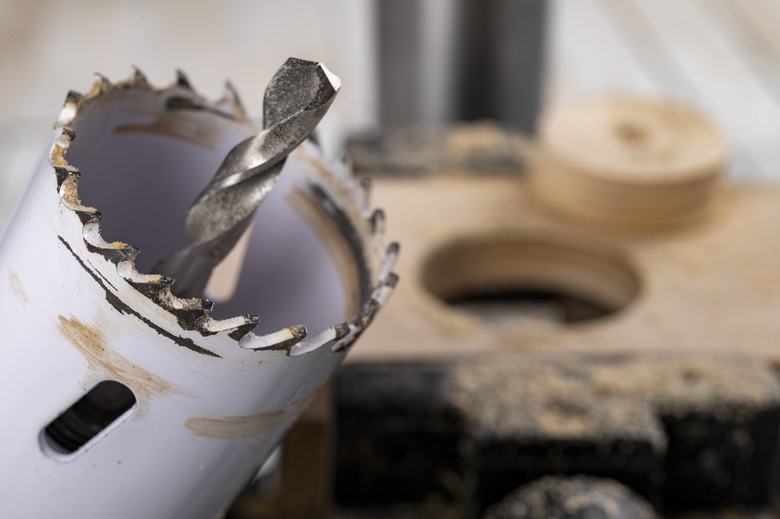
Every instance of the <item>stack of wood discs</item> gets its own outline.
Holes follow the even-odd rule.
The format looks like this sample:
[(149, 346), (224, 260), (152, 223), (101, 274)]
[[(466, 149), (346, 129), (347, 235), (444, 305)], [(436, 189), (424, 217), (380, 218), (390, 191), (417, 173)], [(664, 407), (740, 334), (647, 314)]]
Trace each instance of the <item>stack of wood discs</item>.
[(726, 164), (727, 150), (726, 141), (718, 129), (697, 113), (685, 107), (647, 99), (611, 97), (587, 100), (562, 106), (547, 113), (540, 122), (538, 145), (533, 152), (530, 183), (535, 196), (547, 206), (574, 219), (614, 227), (643, 229), (673, 226), (699, 219), (710, 207)]

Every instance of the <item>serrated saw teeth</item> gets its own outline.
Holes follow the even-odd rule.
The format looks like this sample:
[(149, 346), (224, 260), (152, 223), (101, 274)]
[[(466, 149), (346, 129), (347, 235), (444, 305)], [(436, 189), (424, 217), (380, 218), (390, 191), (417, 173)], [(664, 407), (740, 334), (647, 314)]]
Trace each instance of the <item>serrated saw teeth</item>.
[(348, 328), (349, 330), (345, 336), (334, 344), (331, 350), (335, 353), (342, 353), (348, 351), (350, 347), (357, 339), (362, 332), (362, 328), (354, 323), (349, 323)]
[(191, 83), (187, 75), (181, 70), (177, 68), (176, 75), (176, 86), (189, 91), (194, 91)]
[(223, 95), (218, 102), (218, 104), (225, 104), (233, 115), (242, 120), (248, 120), (249, 117), (245, 110), (244, 106), (236, 89), (230, 81), (226, 81), (224, 87), (224, 91)]
[[(175, 296), (172, 296), (163, 302), (171, 311), (178, 312), (210, 312), (213, 308), (213, 302), (206, 299), (196, 298), (179, 298)], [(168, 286), (162, 291), (169, 290)]]
[(133, 86), (140, 87), (150, 87), (148, 80), (141, 70), (137, 67), (133, 65), (131, 75), (129, 79), (129, 83)]
[[(400, 250), (400, 246), (397, 242), (393, 242), (387, 247), (383, 261), (379, 271), (378, 280), (380, 284), (386, 283), (389, 277), (393, 275), (392, 271), (396, 265)], [(396, 283), (397, 281), (397, 275), (396, 277)]]
[[(71, 143), (75, 138), (75, 132), (70, 128), (61, 126), (59, 135), (53, 144), (50, 153), (50, 161), (57, 174), (57, 189), (59, 190), (62, 184), (70, 174), (79, 175), (78, 169), (68, 164), (65, 158), (65, 154)], [(61, 172), (58, 168), (62, 168)]]
[[(370, 214), (371, 209), (371, 205), (372, 181), (370, 177), (364, 177), (359, 180), (360, 194), (361, 196), (359, 205), (361, 206), (361, 210), (366, 214)], [(351, 168), (351, 165), (346, 166)]]
[(101, 245), (97, 246), (85, 238), (87, 249), (91, 252), (99, 254), (112, 263), (118, 265), (123, 262), (133, 262), (137, 256), (140, 250), (130, 245), (125, 244), (121, 242), (106, 243), (101, 239)]
[[(62, 181), (59, 185), (58, 192), (60, 198), (65, 205), (78, 216), (83, 225), (94, 222), (99, 222), (102, 215), (94, 208), (82, 205), (78, 193), (78, 184), (80, 177), (80, 171), (72, 169), (55, 171), (58, 177), (62, 177)], [(56, 152), (52, 151), (52, 155)]]
[(265, 335), (259, 336), (253, 334), (241, 340), (240, 344), (242, 348), (254, 350), (266, 350), (289, 351), (292, 347), (301, 341), (306, 337), (307, 333), (306, 327), (302, 325), (296, 325), (271, 333)]
[(238, 341), (243, 337), (254, 329), (258, 325), (259, 319), (257, 315), (243, 315), (227, 319), (219, 320), (215, 320), (209, 317), (201, 324), (210, 332), (215, 333), (225, 333), (234, 340)]
[[(305, 180), (305, 184), (316, 183), (323, 192), (321, 203), (334, 205), (329, 210), (342, 214), (366, 215), (362, 218), (349, 217), (359, 239), (365, 241), (361, 247), (362, 260), (369, 261), (369, 254), (378, 269), (374, 274), (373, 288), (358, 315), (309, 337), (305, 326), (297, 325), (263, 335), (252, 333), (259, 323), (257, 315), (242, 315), (225, 319), (213, 319), (209, 315), (213, 307), (212, 302), (199, 298), (181, 299), (170, 293), (174, 278), (157, 274), (140, 273), (134, 264), (140, 249), (126, 243), (104, 241), (101, 232), (101, 212), (81, 203), (78, 189), (81, 176), (79, 169), (68, 163), (65, 156), (77, 133), (71, 126), (78, 119), (79, 111), (93, 99), (114, 91), (136, 88), (162, 95), (173, 94), (200, 104), (215, 114), (243, 121), (250, 121), (233, 84), (226, 82), (224, 95), (218, 101), (210, 102), (199, 96), (184, 73), (177, 70), (176, 83), (164, 89), (155, 89), (139, 69), (134, 67), (129, 78), (115, 85), (98, 73), (88, 94), (69, 91), (56, 123), (59, 132), (52, 146), (49, 158), (56, 177), (56, 188), (62, 204), (76, 215), (81, 223), (83, 240), (87, 251), (114, 265), (118, 274), (137, 292), (171, 315), (182, 330), (198, 331), (202, 336), (223, 335), (237, 342), (242, 349), (261, 351), (283, 351), (294, 357), (318, 350), (324, 353), (346, 351), (368, 325), (391, 294), (398, 277), (392, 272), (398, 255), (398, 246), (393, 242), (377, 259), (377, 251), (383, 247), (381, 237), (385, 227), (383, 211), (370, 209), (371, 180), (355, 181), (343, 163), (331, 164), (332, 170), (327, 178), (312, 177)], [(352, 211), (341, 211), (342, 206)]]
[(370, 299), (363, 306), (359, 314), (355, 320), (349, 324), (350, 331), (344, 338), (337, 342), (333, 348), (333, 352), (346, 351), (357, 340), (362, 333), (371, 323), (383, 306), (387, 303), (399, 280), (399, 276), (391, 271), (396, 259), (398, 252), (398, 243), (393, 243), (388, 247), (379, 283), (372, 291)]
[(385, 212), (381, 209), (376, 209), (369, 218), (369, 222), (371, 227), (372, 234), (378, 234), (383, 235), (385, 231)]
[(350, 331), (350, 328), (347, 322), (343, 322), (326, 331), (332, 330), (333, 336), (332, 340), (337, 341), (342, 339), (348, 335)]
[(376, 306), (377, 307), (373, 308), (374, 313), (370, 316), (370, 320), (366, 323), (366, 327), (370, 322), (374, 318), (376, 313), (386, 304), (392, 294), (394, 287), (383, 285), (375, 290), (372, 296), (372, 300), (376, 302)]
[(371, 298), (378, 303), (380, 308), (385, 305), (394, 290), (399, 278), (396, 274), (391, 272), (385, 281), (376, 287), (372, 293)]
[(349, 324), (350, 332), (332, 348), (334, 352), (339, 352), (348, 350), (353, 343), (357, 340), (366, 328), (372, 321), (382, 306), (382, 303), (372, 297), (363, 306), (359, 314), (355, 320)]
[(312, 337), (308, 337), (292, 347), (289, 352), (290, 357), (304, 354), (332, 345), (349, 334), (350, 328), (348, 324), (344, 322), (329, 328)]
[[(58, 193), (61, 193), (61, 189), (64, 182), (71, 176), (75, 177), (72, 181), (77, 181), (80, 174), (80, 172), (75, 168), (66, 164), (67, 165), (55, 166), (54, 167), (55, 174), (57, 178), (57, 189)], [(51, 154), (54, 155), (55, 151), (54, 149)], [(53, 156), (51, 160), (54, 160)]]
[(105, 93), (111, 91), (113, 85), (106, 77), (98, 73), (94, 75), (93, 83), (92, 87), (86, 97), (92, 98)]
[(56, 121), (55, 126), (59, 126), (68, 125), (72, 123), (78, 109), (78, 105), (82, 97), (80, 93), (73, 91), (69, 91), (66, 97), (66, 99)]
[(160, 300), (160, 294), (169, 287), (172, 282), (172, 279), (164, 276), (157, 276), (157, 279), (148, 279), (154, 275), (150, 275), (147, 278), (137, 282), (135, 281), (128, 281), (129, 284), (139, 292), (151, 300), (156, 301)]

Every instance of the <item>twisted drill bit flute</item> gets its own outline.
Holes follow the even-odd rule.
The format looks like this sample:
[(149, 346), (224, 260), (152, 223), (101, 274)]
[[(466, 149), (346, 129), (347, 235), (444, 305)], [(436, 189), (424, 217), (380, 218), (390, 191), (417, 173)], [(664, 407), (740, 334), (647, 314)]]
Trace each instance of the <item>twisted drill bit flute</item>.
[(340, 87), (340, 79), (319, 63), (290, 57), (273, 77), (264, 93), (263, 114), (263, 131), (241, 142), (230, 150), (213, 178), (190, 206), (186, 220), (186, 247), (158, 263), (153, 270), (176, 279), (174, 293), (180, 297), (199, 297), (203, 292), (213, 269), (225, 258), (251, 223), (254, 213), (274, 186), (288, 155), (311, 134), (332, 103)]

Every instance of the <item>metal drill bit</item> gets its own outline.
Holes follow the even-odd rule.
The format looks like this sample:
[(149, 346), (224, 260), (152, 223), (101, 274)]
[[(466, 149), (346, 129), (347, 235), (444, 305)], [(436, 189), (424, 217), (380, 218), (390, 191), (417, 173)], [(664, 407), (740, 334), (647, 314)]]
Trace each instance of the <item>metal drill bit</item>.
[(214, 268), (232, 249), (249, 225), (256, 210), (274, 186), (288, 155), (311, 134), (332, 103), (340, 87), (340, 79), (319, 63), (291, 58), (273, 76), (264, 94), (263, 119), (263, 131), (241, 142), (230, 150), (213, 178), (189, 208), (186, 220), (186, 247), (157, 264), (153, 271), (173, 277), (176, 281), (173, 292), (180, 297), (200, 297)]

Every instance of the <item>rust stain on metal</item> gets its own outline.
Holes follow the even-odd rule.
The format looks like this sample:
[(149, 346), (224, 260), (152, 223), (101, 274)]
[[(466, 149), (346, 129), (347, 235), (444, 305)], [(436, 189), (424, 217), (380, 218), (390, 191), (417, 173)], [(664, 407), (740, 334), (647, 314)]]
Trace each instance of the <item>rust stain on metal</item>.
[(26, 293), (22, 284), (16, 273), (10, 270), (9, 269), (8, 274), (9, 283), (13, 293), (17, 299), (23, 306), (27, 306), (30, 302), (29, 298)]
[(237, 440), (266, 434), (284, 422), (292, 422), (315, 398), (317, 391), (312, 394), (292, 404), (286, 408), (249, 415), (237, 416), (226, 416), (214, 418), (202, 417), (193, 417), (186, 420), (185, 427), (198, 436), (226, 440)]
[(175, 385), (137, 365), (122, 355), (110, 348), (104, 329), (100, 324), (87, 325), (74, 316), (67, 317), (60, 315), (57, 325), (60, 334), (83, 355), (92, 369), (101, 372), (103, 376), (125, 383), (137, 394), (140, 403), (155, 395), (176, 393), (183, 394), (182, 390)]

